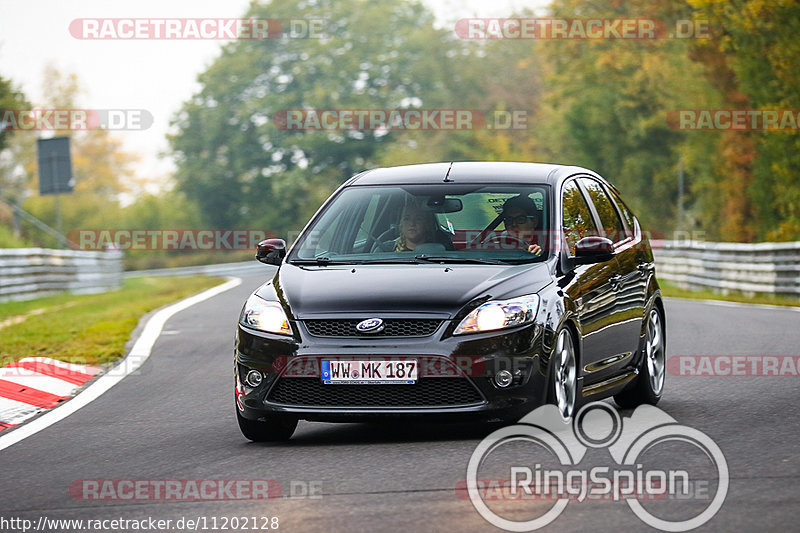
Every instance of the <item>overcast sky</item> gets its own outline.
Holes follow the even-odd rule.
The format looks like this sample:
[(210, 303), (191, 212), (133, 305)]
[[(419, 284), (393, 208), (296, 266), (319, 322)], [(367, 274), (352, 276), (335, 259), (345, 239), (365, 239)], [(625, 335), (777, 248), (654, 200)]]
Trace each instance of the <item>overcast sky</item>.
[[(153, 126), (143, 131), (117, 132), (127, 149), (142, 155), (142, 162), (136, 172), (142, 177), (159, 178), (168, 174), (172, 168), (170, 159), (158, 157), (167, 147), (165, 136), (170, 118), (198, 88), (196, 78), (218, 54), (221, 42), (208, 40), (114, 41), (79, 40), (69, 35), (69, 23), (77, 18), (238, 18), (245, 12), (250, 0), (123, 0), (0, 0), (0, 74), (18, 84), (32, 103), (40, 103), (43, 68), (49, 62), (63, 72), (75, 72), (86, 90), (79, 103), (82, 107), (94, 109), (144, 109), (153, 114)], [(525, 7), (538, 8), (549, 3), (543, 0), (423, 0), (434, 12), (445, 28), (461, 17), (504, 17)]]

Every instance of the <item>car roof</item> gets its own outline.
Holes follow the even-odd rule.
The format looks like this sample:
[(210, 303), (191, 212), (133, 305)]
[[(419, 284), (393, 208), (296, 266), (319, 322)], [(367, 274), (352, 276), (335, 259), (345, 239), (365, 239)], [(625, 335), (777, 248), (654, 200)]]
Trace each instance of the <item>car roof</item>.
[(448, 182), (459, 183), (485, 183), (494, 181), (519, 184), (544, 183), (555, 185), (570, 176), (578, 174), (598, 175), (594, 172), (581, 167), (552, 164), (521, 162), (469, 161), (471, 162), (452, 162), (430, 163), (380, 168), (362, 172), (349, 180), (344, 186), (361, 185), (432, 184), (445, 182), (445, 176)]

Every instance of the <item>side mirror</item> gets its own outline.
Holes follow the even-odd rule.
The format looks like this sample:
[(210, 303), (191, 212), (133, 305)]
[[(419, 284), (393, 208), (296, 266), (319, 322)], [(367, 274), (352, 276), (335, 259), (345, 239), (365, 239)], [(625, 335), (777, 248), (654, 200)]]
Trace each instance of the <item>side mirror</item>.
[(587, 236), (576, 243), (576, 251), (575, 260), (576, 264), (592, 264), (607, 261), (613, 258), (614, 254), (613, 242), (608, 238), (597, 236)]
[(266, 239), (257, 244), (255, 258), (262, 263), (279, 266), (286, 254), (286, 242), (281, 239)]

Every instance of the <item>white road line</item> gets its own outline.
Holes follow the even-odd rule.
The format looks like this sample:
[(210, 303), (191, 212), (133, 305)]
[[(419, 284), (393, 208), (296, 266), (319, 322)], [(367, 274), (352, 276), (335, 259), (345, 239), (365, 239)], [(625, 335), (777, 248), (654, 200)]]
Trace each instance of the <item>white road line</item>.
[(141, 334), (125, 359), (99, 378), (79, 394), (62, 405), (52, 409), (38, 418), (16, 429), (3, 431), (9, 433), (4, 435), (0, 432), (0, 451), (60, 421), (96, 399), (132, 372), (139, 368), (149, 356), (153, 346), (167, 320), (177, 313), (205, 300), (238, 286), (242, 283), (242, 279), (235, 277), (224, 283), (164, 308), (153, 315), (146, 323)]

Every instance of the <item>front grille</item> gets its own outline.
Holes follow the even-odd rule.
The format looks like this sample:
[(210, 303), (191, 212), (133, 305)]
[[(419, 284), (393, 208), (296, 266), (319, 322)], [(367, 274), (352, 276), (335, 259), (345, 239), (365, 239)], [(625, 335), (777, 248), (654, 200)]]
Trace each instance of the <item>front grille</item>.
[(387, 385), (348, 385), (344, 384), (330, 385), (323, 384), (319, 378), (303, 378), (285, 377), (279, 379), (268, 396), (268, 402), (305, 407), (343, 407), (360, 408), (403, 407), (447, 407), (473, 405), (483, 403), (483, 398), (474, 386), (465, 378), (421, 378), (416, 384), (410, 385), (391, 384)]
[(423, 337), (432, 335), (437, 329), (442, 321), (438, 319), (384, 319), (384, 330), (377, 333), (361, 333), (355, 327), (362, 320), (358, 319), (315, 319), (303, 321), (306, 327), (311, 335), (322, 337)]

